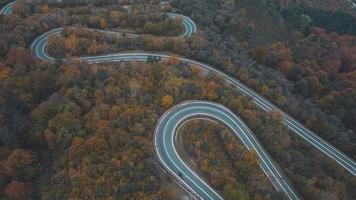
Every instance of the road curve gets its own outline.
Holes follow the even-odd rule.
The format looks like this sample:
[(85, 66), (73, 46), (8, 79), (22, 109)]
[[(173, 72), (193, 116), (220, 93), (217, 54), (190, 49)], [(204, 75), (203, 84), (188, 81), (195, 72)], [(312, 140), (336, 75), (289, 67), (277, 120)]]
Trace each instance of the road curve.
[[(46, 53), (46, 48), (47, 40), (48, 36), (53, 35), (60, 34), (63, 30), (62, 26), (61, 28), (56, 28), (44, 33), (37, 38), (33, 41), (30, 47), (37, 58), (46, 61), (56, 61), (57, 59), (50, 56)], [(112, 54), (100, 56), (92, 56), (80, 57), (76, 59), (90, 62), (94, 62), (98, 63), (101, 62), (116, 61), (114, 62), (122, 61), (126, 61), (136, 60), (142, 61), (146, 61), (148, 59), (140, 59), (136, 56), (123, 56), (125, 55), (120, 53), (118, 54)], [(173, 13), (167, 13), (168, 16), (172, 18), (181, 17), (184, 27), (184, 31), (179, 37), (189, 37), (198, 30), (194, 22), (189, 18), (185, 16), (179, 14)], [(100, 30), (96, 29), (87, 29), (89, 30), (99, 32), (107, 36), (114, 37), (123, 37), (122, 33), (118, 32)], [(132, 34), (126, 34), (126, 36), (134, 37), (138, 37), (140, 35)], [(62, 61), (66, 61), (63, 58)]]
[(260, 161), (260, 166), (266, 174), (277, 190), (285, 194), (288, 199), (299, 199), (291, 187), (287, 183), (279, 170), (257, 140), (246, 124), (231, 111), (227, 108), (219, 104), (205, 101), (187, 101), (173, 107), (164, 113), (158, 122), (155, 132), (155, 147), (159, 158), (165, 167), (167, 169), (189, 189), (195, 192), (195, 195), (202, 199), (211, 200), (222, 199), (220, 195), (217, 193), (194, 172), (186, 164), (180, 157), (177, 152), (175, 147), (177, 130), (186, 121), (193, 118), (208, 118), (219, 122), (227, 127), (242, 141), (246, 148), (255, 150)]
[(15, 1), (13, 2), (11, 2), (6, 5), (0, 10), (0, 14), (8, 15), (12, 13), (12, 10), (15, 3)]
[(356, 3), (355, 3), (351, 0), (346, 0), (350, 3), (351, 7), (351, 8), (356, 9)]
[[(299, 199), (296, 195), (260, 145), (251, 132), (243, 122), (226, 108), (218, 104), (205, 102), (196, 102), (190, 101), (179, 105), (168, 111), (161, 118), (156, 130), (155, 145), (156, 143), (156, 151), (162, 163), (169, 172), (182, 184), (194, 194), (204, 199), (221, 199), (221, 197), (193, 172), (185, 164), (176, 153), (174, 148), (174, 144), (166, 143), (162, 139), (161, 144), (158, 144), (160, 136), (159, 129), (164, 122), (165, 116), (179, 109), (186, 108), (191, 111), (197, 110), (200, 112), (190, 113), (191, 117), (208, 117), (221, 122), (228, 126), (233, 125), (232, 131), (243, 141), (247, 148), (252, 148), (258, 153), (261, 163), (261, 167), (274, 185), (276, 189), (285, 194), (288, 199)], [(255, 104), (265, 111), (277, 110), (281, 112), (283, 116), (283, 123), (295, 133), (322, 152), (337, 162), (356, 177), (356, 162), (328, 143), (296, 120), (263, 97), (239, 81), (212, 67), (203, 63), (186, 58), (178, 57), (180, 61), (188, 65), (192, 65), (197, 66), (215, 73), (225, 79), (227, 83), (234, 85), (241, 93), (251, 98)], [(136, 61), (146, 62), (151, 57), (159, 58), (162, 60), (168, 59), (169, 55), (154, 53), (120, 53), (96, 56), (90, 56), (75, 58), (92, 63)], [(38, 58), (45, 61), (55, 61), (56, 59), (48, 55), (45, 50), (48, 36), (52, 34), (60, 34), (63, 29), (57, 28), (43, 34), (33, 41), (30, 47)], [(171, 17), (182, 16), (185, 32), (178, 37), (187, 37), (197, 31), (195, 23), (188, 17), (172, 13), (167, 13)], [(121, 33), (102, 30), (94, 30), (109, 36), (118, 37), (122, 37)], [(0, 10), (0, 14), (10, 14), (14, 3), (10, 3)], [(164, 151), (165, 146), (161, 145), (171, 146), (174, 154)], [(184, 178), (177, 176), (178, 173), (185, 173)], [(176, 129), (172, 129), (171, 136), (164, 137), (173, 137)], [(187, 116), (182, 116), (182, 121)], [(182, 111), (183, 114), (189, 111)], [(175, 160), (170, 162), (170, 158)], [(139, 36), (132, 34), (133, 37)], [(194, 106), (199, 105), (198, 108)]]

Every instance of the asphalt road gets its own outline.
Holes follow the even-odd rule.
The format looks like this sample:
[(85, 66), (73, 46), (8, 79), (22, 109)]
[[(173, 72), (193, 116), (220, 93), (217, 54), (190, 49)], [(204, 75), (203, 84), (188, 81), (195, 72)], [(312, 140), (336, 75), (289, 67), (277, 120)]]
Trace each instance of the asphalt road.
[(354, 9), (356, 9), (356, 3), (355, 3), (351, 0), (346, 0), (352, 5), (350, 6)]
[[(208, 117), (226, 125), (239, 137), (248, 149), (254, 149), (258, 154), (260, 161), (260, 165), (277, 190), (284, 194), (289, 199), (298, 199), (298, 196), (293, 190), (280, 172), (258, 142), (251, 132), (243, 122), (226, 108), (218, 104), (206, 102), (189, 101), (178, 105), (168, 111), (161, 117), (156, 130), (155, 144), (157, 154), (166, 170), (191, 192), (202, 199), (221, 199), (221, 197), (211, 188), (184, 163), (177, 153), (174, 146), (174, 138), (177, 126), (186, 119), (197, 117)], [(322, 152), (337, 162), (356, 177), (356, 162), (328, 143), (313, 132), (263, 97), (239, 81), (210, 66), (200, 62), (185, 58), (177, 57), (180, 61), (189, 65), (194, 65), (215, 73), (225, 79), (227, 83), (234, 85), (241, 93), (251, 98), (255, 104), (265, 111), (277, 110), (283, 114), (283, 123), (295, 133)], [(155, 57), (164, 60), (169, 58), (169, 55), (154, 53), (120, 53), (104, 55), (74, 58), (92, 63), (137, 61), (146, 62), (149, 57)], [(55, 61), (55, 59), (47, 54), (45, 50), (47, 38), (50, 34), (60, 34), (63, 28), (57, 28), (43, 34), (33, 41), (30, 47), (38, 58), (45, 61)], [(178, 37), (188, 37), (197, 31), (195, 23), (188, 17), (172, 13), (167, 13), (171, 17), (182, 16), (185, 32)], [(95, 30), (112, 37), (122, 37), (121, 33), (102, 30)], [(11, 13), (13, 4), (9, 4), (2, 9), (0, 13), (7, 14)], [(131, 34), (132, 37), (138, 37), (138, 35)]]
[(15, 2), (10, 2), (12, 3), (9, 3), (6, 5), (0, 10), (0, 14), (8, 15), (11, 14), (13, 6)]
[[(56, 34), (60, 34), (63, 30), (63, 28), (55, 28), (41, 35), (33, 41), (30, 47), (38, 58), (45, 61), (55, 61), (56, 59), (48, 55), (45, 48), (47, 43), (47, 39), (49, 35)], [(97, 62), (95, 63), (104, 62), (108, 62), (129, 61), (134, 60), (139, 57), (135, 56), (125, 56), (119, 53), (120, 54), (112, 54), (101, 56), (90, 56), (77, 58), (77, 59), (84, 60), (90, 62)], [(179, 14), (173, 13), (166, 13), (170, 18), (181, 17), (183, 21), (183, 24), (185, 28), (183, 33), (179, 37), (189, 37), (198, 30), (194, 22), (189, 18), (185, 16)], [(116, 37), (122, 37), (122, 34), (118, 32), (100, 30), (96, 29), (87, 29), (90, 30), (100, 32), (107, 36)], [(133, 34), (126, 34), (127, 36), (134, 37), (139, 37), (139, 35)], [(147, 61), (148, 54), (145, 59), (137, 59), (143, 61)]]
[(202, 179), (193, 171), (188, 167), (178, 154), (175, 147), (177, 130), (186, 121), (193, 118), (206, 118), (215, 120), (225, 125), (242, 141), (246, 148), (255, 150), (260, 161), (260, 166), (278, 191), (285, 194), (288, 199), (299, 199), (297, 195), (285, 180), (279, 169), (275, 165), (272, 160), (264, 150), (246, 124), (231, 111), (227, 108), (217, 103), (202, 101), (187, 101), (175, 106), (162, 115), (157, 125), (155, 133), (155, 147), (159, 158), (165, 167), (167, 169), (188, 188), (192, 191), (194, 191), (197, 197), (208, 200), (222, 199), (222, 197), (217, 193)]

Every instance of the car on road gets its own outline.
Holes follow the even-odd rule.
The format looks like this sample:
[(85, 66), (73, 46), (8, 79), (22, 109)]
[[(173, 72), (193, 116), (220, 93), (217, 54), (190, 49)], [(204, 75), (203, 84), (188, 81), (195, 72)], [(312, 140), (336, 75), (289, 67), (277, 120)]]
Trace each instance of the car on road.
[(182, 172), (178, 172), (179, 177), (183, 179), (184, 179), (184, 176)]

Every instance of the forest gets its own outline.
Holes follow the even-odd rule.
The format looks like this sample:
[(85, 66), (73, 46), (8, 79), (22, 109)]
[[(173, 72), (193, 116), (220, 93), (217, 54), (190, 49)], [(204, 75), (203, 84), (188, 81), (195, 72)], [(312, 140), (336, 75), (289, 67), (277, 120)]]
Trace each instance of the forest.
[[(304, 199), (352, 199), (355, 195), (356, 179), (332, 160), (291, 132), (283, 124), (279, 112), (264, 112), (216, 75), (178, 61), (174, 58), (175, 54), (207, 63), (240, 80), (264, 96), (351, 157), (356, 160), (356, 33), (355, 17), (348, 11), (334, 10), (307, 4), (276, 0), (173, 0), (167, 7), (161, 7), (159, 1), (126, 1), (89, 0), (79, 1), (32, 0), (16, 2), (12, 15), (0, 15), (0, 199), (13, 200), (36, 199), (178, 199), (186, 193), (162, 169), (154, 154), (153, 133), (158, 118), (170, 107), (185, 100), (198, 99), (218, 102), (228, 107), (243, 119)], [(232, 136), (226, 128), (208, 121), (192, 121), (184, 126), (180, 135), (180, 145), (187, 162), (205, 178), (225, 199), (280, 199), (281, 195), (276, 191), (258, 165), (258, 161), (254, 152), (246, 150), (238, 139)], [(28, 48), (32, 41), (43, 33), (57, 27), (65, 27), (63, 34), (50, 37), (46, 49), (50, 55), (61, 58), (129, 51), (147, 51), (170, 52), (172, 58), (158, 63), (154, 58), (147, 63), (132, 62), (126, 63), (91, 64), (73, 59), (67, 62), (48, 63), (37, 59)], [(198, 32), (189, 38), (172, 39), (184, 30), (180, 18), (171, 19), (166, 15), (159, 13), (173, 11), (191, 17), (198, 26)], [(94, 29), (123, 30), (123, 37), (115, 38), (105, 36)], [(143, 35), (137, 38), (125, 36), (133, 33)], [(0, 1), (1, 7), (11, 1)]]

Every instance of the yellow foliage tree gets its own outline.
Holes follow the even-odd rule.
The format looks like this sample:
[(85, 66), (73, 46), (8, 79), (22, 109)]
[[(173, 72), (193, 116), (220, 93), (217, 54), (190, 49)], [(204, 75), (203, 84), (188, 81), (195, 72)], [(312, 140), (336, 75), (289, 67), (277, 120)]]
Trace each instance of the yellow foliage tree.
[(203, 71), (201, 67), (193, 65), (192, 64), (191, 69), (193, 75), (198, 75), (199, 74)]
[(176, 65), (180, 63), (180, 61), (178, 57), (179, 56), (174, 55), (170, 55), (168, 59), (167, 57), (167, 60), (164, 60), (164, 64), (169, 65)]
[(210, 101), (215, 100), (219, 97), (218, 96), (215, 90), (215, 88), (218, 86), (213, 82), (209, 82), (207, 85), (206, 91), (207, 89), (206, 96)]
[(98, 43), (94, 40), (90, 45), (87, 50), (87, 53), (91, 55), (94, 55), (100, 53), (105, 52), (107, 48), (106, 49), (106, 45), (98, 44), (96, 44)]
[(74, 35), (70, 35), (66, 40), (65, 42), (66, 48), (70, 53), (71, 54), (75, 54), (76, 52), (77, 47), (78, 43), (77, 37)]
[(100, 19), (100, 28), (102, 29), (106, 29), (108, 25), (107, 21), (104, 19)]
[(171, 95), (167, 95), (163, 97), (161, 103), (162, 106), (166, 108), (168, 108), (172, 106), (174, 100), (172, 96)]
[(205, 160), (202, 161), (204, 162), (202, 162), (200, 167), (203, 172), (207, 172), (209, 168), (209, 162), (206, 158)]
[(45, 5), (42, 5), (40, 9), (42, 13), (48, 13), (49, 12), (49, 8), (47, 4), (43, 4)]
[(6, 67), (2, 68), (0, 68), (0, 80), (5, 80), (10, 78), (11, 70), (10, 68)]

